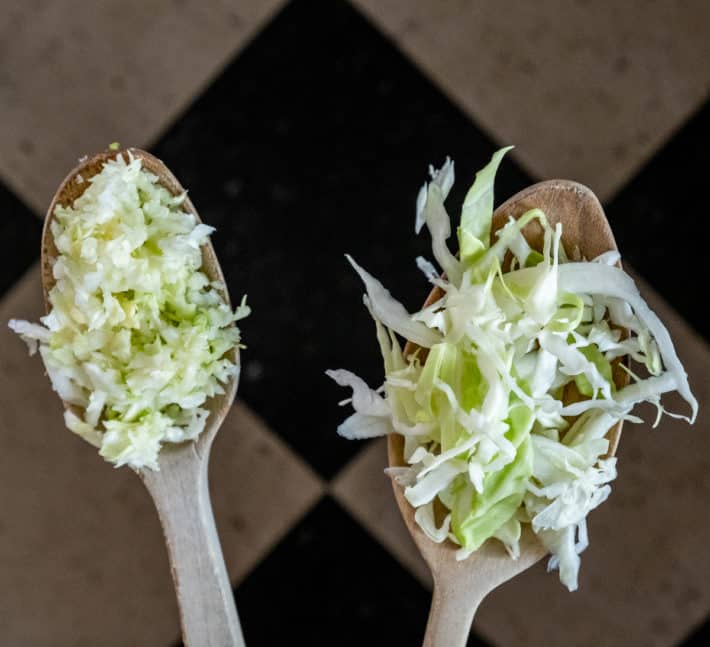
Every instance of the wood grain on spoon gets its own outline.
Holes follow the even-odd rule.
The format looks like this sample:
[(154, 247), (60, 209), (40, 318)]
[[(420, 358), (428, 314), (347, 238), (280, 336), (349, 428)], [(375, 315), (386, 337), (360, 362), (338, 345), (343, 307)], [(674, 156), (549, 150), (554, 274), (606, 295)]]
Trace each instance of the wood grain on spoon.
[[(173, 445), (165, 444), (159, 454), (160, 471), (142, 469), (137, 471), (152, 497), (163, 528), (179, 605), (183, 638), (187, 647), (241, 647), (244, 642), (231, 587), (217, 534), (208, 491), (208, 462), (211, 445), (235, 397), (239, 378), (237, 374), (225, 387), (225, 393), (209, 399), (206, 405), (210, 412), (205, 428), (196, 441)], [(107, 151), (91, 157), (72, 170), (59, 187), (48, 209), (42, 236), (41, 269), (45, 306), (49, 312), (49, 292), (55, 283), (52, 268), (57, 253), (50, 227), (57, 206), (71, 206), (89, 185), (88, 179), (100, 172), (105, 162), (119, 155), (127, 156), (127, 151)], [(151, 154), (138, 149), (128, 149), (133, 156), (141, 159), (142, 167), (157, 176), (160, 184), (174, 195), (184, 194), (184, 189), (166, 166)], [(224, 285), (224, 278), (214, 249), (209, 241), (202, 246), (202, 269), (209, 278)], [(198, 212), (187, 197), (181, 206), (200, 222)], [(228, 357), (238, 365), (239, 356), (236, 347)], [(221, 294), (228, 304), (229, 296), (225, 286)]]
[[(465, 645), (476, 610), (483, 599), (496, 587), (533, 565), (547, 553), (528, 527), (524, 527), (520, 543), (521, 555), (516, 561), (509, 556), (500, 542), (491, 539), (464, 561), (457, 561), (455, 556), (458, 546), (447, 540), (440, 544), (431, 541), (414, 520), (414, 510), (404, 496), (403, 488), (393, 481), (395, 498), (408, 529), (432, 573), (434, 584), (433, 598), (424, 643), (426, 647), (459, 647)], [(565, 180), (551, 180), (534, 185), (517, 194), (496, 209), (493, 216), (492, 235), (506, 223), (509, 217), (518, 218), (530, 209), (539, 208), (543, 210), (552, 226), (562, 223), (562, 242), (571, 260), (591, 259), (606, 251), (617, 249), (614, 238), (601, 206), (595, 195), (585, 186)], [(406, 465), (403, 456), (403, 437), (393, 434), (388, 437), (388, 461), (390, 466)], [(521, 231), (533, 249), (542, 250), (543, 230), (537, 221), (532, 221)], [(608, 431), (609, 453), (613, 456), (618, 445), (622, 425), (620, 421)], [(627, 383), (628, 375), (618, 364), (614, 369), (614, 381), (619, 388)], [(431, 305), (442, 296), (441, 289), (434, 288), (424, 305)], [(404, 349), (405, 357), (418, 350), (410, 341)]]

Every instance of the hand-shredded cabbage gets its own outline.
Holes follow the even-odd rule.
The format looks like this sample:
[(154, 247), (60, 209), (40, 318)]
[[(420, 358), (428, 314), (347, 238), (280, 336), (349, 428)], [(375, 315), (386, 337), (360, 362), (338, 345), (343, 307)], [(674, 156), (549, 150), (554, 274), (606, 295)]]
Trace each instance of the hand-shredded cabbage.
[(89, 180), (86, 190), (70, 207), (57, 206), (50, 228), (58, 253), (52, 269), (56, 283), (49, 293), (50, 313), (41, 318), (42, 325), (12, 319), (8, 325), (27, 342), (32, 355), (38, 348), (55, 392), (73, 407), (65, 412), (65, 426), (98, 448), (100, 455), (117, 466), (158, 468), (158, 454), (162, 444), (195, 440), (203, 429), (209, 412), (203, 406), (208, 398), (224, 392), (223, 387), (240, 369), (227, 357), (240, 343), (240, 332), (234, 322), (250, 314), (245, 301), (233, 312), (219, 292), (225, 287), (212, 281), (201, 270), (201, 248), (214, 228), (198, 223), (195, 217), (180, 207), (186, 195), (174, 196), (158, 183), (158, 178), (141, 167), (141, 160), (130, 155), (127, 161), (120, 154)]
[[(518, 557), (522, 523), (527, 523), (552, 555), (548, 567), (559, 569), (563, 585), (576, 590), (581, 553), (588, 545), (586, 516), (609, 496), (617, 459), (608, 456), (607, 431), (620, 420), (639, 422), (630, 412), (637, 403), (648, 400), (660, 408), (661, 394), (676, 389), (690, 406), (689, 422), (694, 422), (698, 407), (667, 330), (641, 297), (632, 279), (616, 266), (618, 253), (610, 251), (590, 261), (570, 262), (561, 243), (562, 227), (551, 228), (543, 211), (534, 209), (507, 223), (490, 242), (494, 176), (507, 149), (501, 149), (478, 174), (465, 199), (458, 231), (459, 257), (447, 249), (452, 227), (443, 203), (454, 181), (454, 165), (448, 158), (441, 170), (430, 169), (431, 181), (422, 187), (416, 205), (416, 232), (426, 223), (432, 237), (433, 254), (444, 274), (424, 258), (416, 262), (429, 281), (443, 290), (441, 299), (411, 316), (379, 282), (347, 256), (366, 286), (366, 304), (374, 320), (385, 367), (385, 386), (375, 391), (347, 370), (327, 371), (339, 385), (352, 387), (354, 413), (337, 430), (347, 438), (366, 438), (393, 433), (403, 434), (405, 467), (389, 468), (388, 472), (404, 489), (405, 497), (416, 510), (415, 519), (432, 542), (452, 541), (460, 546), (457, 557), (464, 559), (490, 538), (500, 540), (513, 558)], [(613, 361), (627, 355), (643, 365), (650, 376), (642, 379), (630, 372), (632, 383), (618, 390), (612, 376)], [(520, 230), (535, 218), (544, 229), (543, 250), (532, 250)], [(421, 347), (414, 355), (405, 358), (394, 332)], [(584, 397), (581, 401), (564, 403), (564, 392), (572, 386)], [(509, 272), (501, 271), (506, 254), (513, 258)], [(621, 327), (630, 333), (622, 338)]]

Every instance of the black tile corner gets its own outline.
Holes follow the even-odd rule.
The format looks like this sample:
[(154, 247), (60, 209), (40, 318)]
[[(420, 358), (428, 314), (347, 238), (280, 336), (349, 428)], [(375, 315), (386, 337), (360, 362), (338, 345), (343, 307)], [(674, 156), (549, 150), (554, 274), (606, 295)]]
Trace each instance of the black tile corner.
[[(421, 645), (431, 596), (397, 561), (331, 498), (325, 498), (303, 519), (241, 585), (235, 593), (247, 643), (255, 647), (281, 644), (318, 646)], [(472, 634), (468, 647), (485, 647), (485, 643)]]
[(4, 243), (3, 253), (0, 257), (0, 296), (5, 294), (39, 256), (42, 226), (41, 222), (23, 202), (8, 188), (0, 180), (0, 211), (2, 215), (0, 222), (0, 238)]
[(708, 181), (707, 176), (710, 165), (710, 99), (684, 124), (623, 189), (607, 205), (606, 211), (623, 257), (698, 331), (706, 338), (710, 339), (710, 321), (706, 316), (703, 285), (707, 274), (705, 263), (710, 253), (710, 217), (704, 196)]
[[(248, 292), (254, 314), (242, 324), (247, 349), (239, 395), (324, 476), (331, 476), (362, 447), (338, 437), (334, 429), (347, 412), (335, 404), (349, 395), (324, 377), (325, 369), (344, 367), (359, 373), (375, 387), (382, 381), (382, 369), (371, 322), (362, 304), (362, 287), (343, 257), (348, 251), (411, 309), (419, 307), (429, 288), (415, 267), (416, 255), (431, 255), (427, 236), (414, 236), (414, 203), (430, 162), (441, 163), (448, 154), (455, 159), (460, 179), (448, 203), (459, 206), (474, 172), (486, 163), (497, 146), (446, 98), (392, 44), (346, 1), (296, 1), (289, 3), (152, 148), (188, 187), (202, 218), (218, 228), (213, 240), (234, 297)], [(501, 170), (497, 186), (500, 197), (511, 195), (531, 181), (508, 159)]]

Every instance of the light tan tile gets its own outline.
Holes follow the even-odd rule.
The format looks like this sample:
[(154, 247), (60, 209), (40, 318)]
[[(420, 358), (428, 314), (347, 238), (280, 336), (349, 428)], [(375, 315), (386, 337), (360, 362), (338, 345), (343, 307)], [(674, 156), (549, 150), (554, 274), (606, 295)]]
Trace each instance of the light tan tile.
[(323, 494), (325, 486), (309, 467), (266, 427), (265, 423), (243, 403), (237, 403), (223, 425), (213, 447), (210, 470), (213, 505), (222, 540), (225, 557), (233, 581), (240, 582), (316, 501)]
[[(95, 450), (62, 428), (60, 403), (50, 388), (38, 357), (28, 358), (24, 345), (5, 327), (8, 317), (36, 317), (41, 311), (38, 268), (34, 267), (0, 303), (0, 511), (0, 569), (3, 585), (0, 595), (0, 623), (3, 645), (150, 646), (172, 644), (178, 633), (177, 614), (160, 527), (148, 496), (138, 478), (127, 469), (114, 469), (97, 456)], [(242, 404), (231, 411), (214, 445), (211, 464), (211, 486), (215, 512), (230, 573), (235, 581), (241, 579), (307, 509), (322, 490), (319, 480)]]
[(60, 181), (81, 155), (99, 151), (115, 140), (127, 145), (145, 146), (157, 136), (260, 28), (284, 0), (169, 0), (110, 2), (87, 2), (71, 0), (60, 2), (12, 0), (3, 3), (0, 22), (0, 151), (0, 174), (26, 202), (43, 213)]
[(710, 68), (705, 63), (710, 57), (710, 4), (705, 0), (678, 2), (635, 0), (624, 2), (605, 0), (599, 2), (550, 0), (487, 0), (479, 3), (456, 0), (418, 0), (410, 3), (393, 0), (354, 0), (379, 26), (383, 27), (435, 82), (499, 142), (517, 144), (516, 157), (531, 173), (542, 178), (563, 177), (589, 184), (603, 200), (611, 196), (668, 137), (707, 95), (710, 88)]
[[(492, 643), (512, 647), (535, 645), (588, 647), (597, 646), (671, 647), (703, 619), (710, 605), (710, 562), (707, 558), (707, 547), (710, 542), (710, 433), (710, 378), (706, 369), (710, 362), (710, 348), (664, 303), (637, 278), (645, 297), (670, 329), (702, 409), (694, 429), (682, 422), (665, 417), (659, 429), (653, 430), (648, 426), (627, 425), (623, 434), (619, 454), (619, 476), (609, 501), (590, 515), (590, 547), (583, 555), (579, 592), (571, 594), (561, 587), (556, 574), (547, 574), (542, 563), (495, 591), (483, 604), (476, 620), (477, 631)], [(422, 581), (426, 581), (426, 566), (421, 562), (398, 514), (387, 478), (381, 473), (387, 457), (383, 440), (369, 444), (334, 482), (334, 494), (369, 531)], [(670, 399), (676, 410), (683, 410), (677, 400)], [(645, 417), (653, 419), (653, 411), (645, 410)]]
[(409, 570), (426, 586), (431, 586), (431, 578), (428, 568), (421, 557), (402, 520), (392, 492), (390, 478), (383, 473), (387, 463), (386, 439), (379, 439), (368, 444), (339, 474), (331, 483), (331, 493), (353, 516)]

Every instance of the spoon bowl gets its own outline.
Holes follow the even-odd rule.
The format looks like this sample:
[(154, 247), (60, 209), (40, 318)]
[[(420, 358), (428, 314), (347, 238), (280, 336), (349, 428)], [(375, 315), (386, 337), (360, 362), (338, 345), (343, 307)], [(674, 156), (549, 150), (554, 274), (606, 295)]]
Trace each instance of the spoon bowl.
[[(512, 559), (499, 541), (489, 540), (465, 560), (457, 561), (455, 555), (458, 547), (448, 539), (438, 544), (429, 539), (415, 521), (413, 508), (405, 498), (403, 487), (392, 480), (396, 501), (409, 532), (431, 571), (434, 584), (433, 598), (424, 643), (425, 647), (460, 647), (466, 644), (475, 613), (482, 600), (495, 588), (533, 565), (546, 555), (546, 551), (527, 525), (522, 529), (519, 559)], [(515, 195), (494, 210), (491, 237), (512, 217), (516, 219), (531, 209), (538, 208), (544, 211), (551, 225), (562, 224), (562, 242), (570, 260), (591, 259), (606, 251), (618, 249), (600, 203), (591, 190), (581, 184), (564, 180), (550, 180), (533, 185)], [(388, 462), (391, 467), (406, 465), (403, 456), (403, 437), (391, 433), (388, 437)], [(542, 249), (543, 230), (537, 221), (532, 221), (521, 231), (533, 249)], [(620, 421), (608, 431), (609, 455), (613, 455), (617, 449), (622, 425)], [(618, 362), (613, 367), (613, 377), (617, 387), (625, 386), (629, 377)], [(430, 294), (423, 307), (430, 305), (444, 295), (438, 286)], [(403, 350), (406, 358), (419, 348), (409, 341)], [(565, 392), (565, 400), (576, 398), (578, 394)]]
[[(144, 468), (135, 470), (150, 493), (158, 512), (165, 537), (179, 606), (183, 640), (190, 647), (208, 647), (243, 646), (244, 642), (230, 582), (225, 566), (212, 511), (208, 487), (208, 461), (212, 443), (233, 402), (237, 389), (239, 372), (224, 387), (224, 393), (209, 399), (206, 404), (209, 414), (204, 430), (196, 440), (175, 445), (167, 444), (162, 447), (158, 459), (160, 471)], [(70, 206), (89, 185), (90, 178), (99, 173), (106, 162), (119, 156), (139, 158), (144, 169), (157, 176), (159, 183), (175, 196), (186, 192), (173, 174), (159, 159), (140, 149), (131, 148), (120, 152), (109, 151), (100, 153), (83, 161), (69, 173), (56, 192), (46, 215), (41, 242), (41, 272), (45, 309), (50, 310), (49, 293), (55, 283), (52, 267), (58, 254), (51, 231), (56, 206)], [(230, 305), (229, 295), (215, 251), (208, 240), (202, 247), (202, 269), (211, 281), (219, 282), (223, 299)], [(187, 196), (181, 206), (201, 223), (198, 213)], [(227, 357), (239, 366), (239, 353), (236, 347)], [(64, 408), (75, 408), (64, 401)]]

